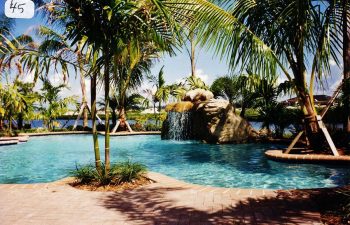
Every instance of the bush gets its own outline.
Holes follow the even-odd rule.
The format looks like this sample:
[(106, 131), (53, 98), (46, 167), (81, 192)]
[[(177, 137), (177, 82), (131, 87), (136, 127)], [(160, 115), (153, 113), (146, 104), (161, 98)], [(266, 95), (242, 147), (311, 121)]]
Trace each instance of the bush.
[(132, 182), (141, 178), (146, 174), (147, 170), (146, 166), (142, 164), (129, 161), (124, 162), (111, 165), (110, 173), (106, 174), (104, 169), (102, 169), (101, 173), (98, 173), (94, 165), (88, 165), (80, 167), (76, 166), (76, 170), (72, 171), (71, 174), (80, 184), (87, 184), (110, 185), (118, 185), (122, 183), (127, 183)]
[(128, 162), (124, 162), (113, 165), (111, 169), (111, 176), (115, 182), (116, 184), (132, 182), (139, 179), (146, 174), (147, 170), (146, 166), (142, 165), (144, 164), (129, 162), (131, 161), (126, 161)]
[(77, 179), (79, 183), (84, 184), (88, 184), (94, 181), (96, 178), (97, 173), (95, 168), (93, 165), (89, 165), (81, 167), (79, 168), (76, 164), (76, 170), (71, 172), (72, 176), (76, 178)]
[(145, 131), (145, 129), (143, 125), (137, 122), (134, 124), (132, 124), (130, 125), (133, 131)]
[(148, 131), (160, 131), (162, 129), (162, 125), (151, 124), (147, 124), (145, 127), (145, 130)]

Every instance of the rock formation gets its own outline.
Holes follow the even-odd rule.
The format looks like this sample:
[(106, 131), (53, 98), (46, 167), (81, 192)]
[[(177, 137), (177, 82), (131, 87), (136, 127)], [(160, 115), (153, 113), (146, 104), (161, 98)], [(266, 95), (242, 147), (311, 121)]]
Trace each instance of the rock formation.
[[(187, 132), (184, 136), (188, 139), (201, 140), (210, 143), (239, 143), (246, 142), (255, 137), (256, 133), (255, 131), (247, 121), (235, 114), (233, 106), (228, 101), (219, 99), (213, 99), (213, 95), (211, 92), (200, 89), (196, 89), (196, 90), (188, 92), (184, 98), (186, 101), (168, 105), (166, 108), (168, 115), (167, 119), (163, 122), (162, 137), (164, 139), (178, 139), (179, 135), (176, 137), (172, 137), (173, 130), (176, 128), (179, 132)], [(176, 118), (182, 118), (181, 120)]]

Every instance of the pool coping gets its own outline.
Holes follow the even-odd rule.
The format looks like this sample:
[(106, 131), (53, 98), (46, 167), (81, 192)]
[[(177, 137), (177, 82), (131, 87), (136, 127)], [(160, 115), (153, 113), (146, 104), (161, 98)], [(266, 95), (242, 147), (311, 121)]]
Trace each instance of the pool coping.
[[(64, 135), (75, 135), (88, 134), (92, 134), (92, 132), (88, 131), (66, 131), (62, 132), (52, 132), (34, 133), (19, 133), (19, 136), (27, 136), (31, 137), (42, 136)], [(160, 132), (120, 132), (116, 133), (111, 133), (110, 136), (120, 136), (137, 135), (159, 135), (162, 133)], [(99, 135), (104, 135), (104, 132), (98, 132)]]
[(333, 163), (350, 164), (350, 156), (339, 156), (329, 155), (309, 154), (285, 154), (284, 155), (283, 150), (268, 150), (265, 152), (265, 156), (269, 159), (277, 161), (287, 162), (300, 163), (326, 163), (330, 164)]

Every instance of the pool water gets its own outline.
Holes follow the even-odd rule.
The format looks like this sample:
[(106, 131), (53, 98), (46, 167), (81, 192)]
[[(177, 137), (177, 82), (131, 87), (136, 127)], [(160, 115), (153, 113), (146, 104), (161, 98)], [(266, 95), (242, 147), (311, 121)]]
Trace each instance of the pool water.
[[(150, 136), (137, 136), (111, 137), (111, 158), (113, 162), (129, 160), (143, 163), (152, 171), (158, 172), (191, 183), (221, 187), (257, 188), (278, 189), (329, 187), (344, 185), (350, 183), (350, 170), (346, 167), (304, 164), (290, 164), (271, 161), (265, 158), (264, 151), (278, 146), (259, 144), (225, 145), (210, 145), (192, 141), (177, 142), (173, 141), (162, 141), (159, 136), (154, 135)], [(50, 182), (69, 176), (71, 171), (75, 169), (76, 165), (82, 165), (94, 162), (92, 139), (91, 135), (71, 135), (67, 136), (57, 136), (35, 137), (30, 138), (29, 142), (18, 145), (0, 147), (0, 183), (27, 183)], [(101, 151), (103, 146), (103, 137), (100, 137)], [(104, 156), (103, 151), (100, 156)]]

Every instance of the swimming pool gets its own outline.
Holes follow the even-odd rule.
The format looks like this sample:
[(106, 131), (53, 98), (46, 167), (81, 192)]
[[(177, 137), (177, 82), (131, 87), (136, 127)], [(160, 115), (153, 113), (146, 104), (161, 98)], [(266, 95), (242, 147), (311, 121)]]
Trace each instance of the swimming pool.
[[(151, 171), (162, 173), (181, 180), (197, 184), (224, 187), (256, 188), (279, 189), (329, 187), (339, 186), (350, 183), (350, 170), (344, 167), (304, 164), (290, 164), (271, 161), (265, 158), (264, 151), (269, 148), (277, 146), (260, 144), (226, 145), (210, 145), (192, 141), (177, 142), (173, 141), (162, 141), (159, 136), (133, 136), (111, 137), (111, 161), (121, 161), (130, 160), (140, 162), (148, 166)], [(26, 143), (18, 145), (0, 147), (0, 183), (33, 183), (54, 181), (69, 176), (69, 172), (75, 169), (76, 164), (81, 165), (94, 162), (94, 157), (92, 145), (92, 139), (90, 135), (67, 135), (61, 136), (33, 137)], [(102, 151), (103, 136), (100, 142)], [(103, 150), (100, 154), (103, 158)]]

